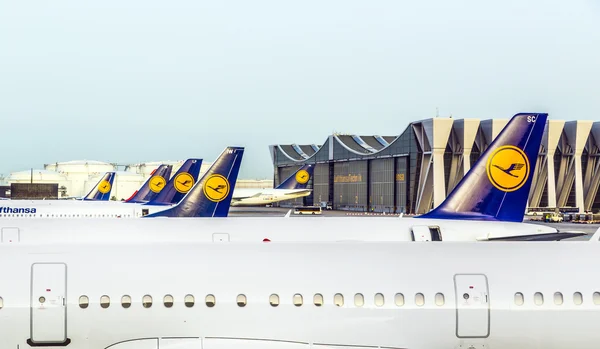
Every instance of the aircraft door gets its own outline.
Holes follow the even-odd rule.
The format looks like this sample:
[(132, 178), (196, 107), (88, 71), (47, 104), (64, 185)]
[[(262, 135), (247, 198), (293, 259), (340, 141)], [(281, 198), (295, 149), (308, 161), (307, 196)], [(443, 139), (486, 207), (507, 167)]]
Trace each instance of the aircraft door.
[(442, 241), (440, 229), (438, 226), (413, 226), (411, 229), (412, 241)]
[(34, 263), (31, 269), (31, 281), (30, 320), (31, 338), (27, 341), (31, 346), (40, 345), (63, 344), (68, 343), (66, 327), (67, 323), (66, 312), (66, 275), (67, 271), (66, 264), (62, 263)]
[(457, 274), (454, 278), (455, 285), (456, 305), (456, 317), (457, 321), (456, 334), (458, 338), (484, 338), (489, 336), (490, 328), (490, 304), (487, 277), (482, 274)]

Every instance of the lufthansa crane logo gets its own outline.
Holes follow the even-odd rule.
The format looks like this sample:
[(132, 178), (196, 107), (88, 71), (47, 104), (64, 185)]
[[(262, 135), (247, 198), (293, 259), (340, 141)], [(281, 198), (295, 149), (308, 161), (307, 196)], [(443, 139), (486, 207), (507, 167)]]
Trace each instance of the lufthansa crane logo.
[(149, 182), (149, 187), (152, 192), (157, 193), (158, 193), (165, 187), (166, 181), (164, 177), (157, 175), (151, 178)]
[(310, 178), (310, 177), (309, 173), (305, 170), (299, 170), (296, 174), (296, 181), (300, 184), (306, 184)]
[(109, 193), (111, 189), (111, 185), (107, 180), (103, 180), (98, 186), (98, 191), (103, 194)]
[(230, 190), (230, 186), (228, 180), (224, 176), (217, 174), (213, 174), (208, 178), (204, 184), (203, 189), (205, 195), (210, 201), (217, 202), (223, 201), (228, 195)]
[(529, 175), (530, 166), (527, 156), (520, 148), (513, 146), (502, 146), (495, 150), (488, 160), (486, 168), (487, 175), (491, 183), (498, 189), (505, 192), (509, 192), (516, 191), (524, 185)]
[(186, 172), (182, 172), (175, 177), (174, 182), (174, 186), (177, 191), (181, 193), (187, 193), (193, 186), (195, 181), (192, 175)]

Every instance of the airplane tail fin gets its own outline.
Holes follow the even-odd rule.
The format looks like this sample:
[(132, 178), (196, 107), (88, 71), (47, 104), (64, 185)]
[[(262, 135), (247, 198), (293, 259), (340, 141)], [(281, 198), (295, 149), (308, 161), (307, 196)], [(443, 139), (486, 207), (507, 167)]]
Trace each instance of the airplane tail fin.
[(202, 163), (202, 159), (197, 159), (187, 159), (182, 165), (171, 179), (167, 183), (164, 190), (157, 194), (154, 199), (149, 201), (147, 205), (168, 205), (177, 204), (192, 188), (198, 180)]
[(83, 200), (98, 201), (109, 201), (114, 179), (117, 173), (113, 172), (106, 172), (106, 173), (87, 195), (83, 197)]
[(124, 202), (133, 203), (144, 203), (153, 200), (166, 186), (167, 182), (170, 178), (171, 173), (172, 169), (172, 165), (161, 164), (158, 168), (153, 171), (150, 176), (140, 188), (138, 191), (137, 191), (128, 199)]
[(238, 175), (244, 151), (244, 147), (227, 147), (204, 175), (184, 197), (178, 204), (166, 210), (147, 215), (146, 217), (227, 217), (235, 185)]
[(309, 180), (313, 175), (314, 169), (314, 165), (306, 164), (299, 169), (293, 174), (283, 181), (280, 185), (275, 188), (277, 189), (305, 189)]
[(522, 222), (525, 210), (548, 114), (544, 113), (519, 113), (514, 116), (445, 200), (437, 207), (431, 211), (415, 218), (490, 220)]

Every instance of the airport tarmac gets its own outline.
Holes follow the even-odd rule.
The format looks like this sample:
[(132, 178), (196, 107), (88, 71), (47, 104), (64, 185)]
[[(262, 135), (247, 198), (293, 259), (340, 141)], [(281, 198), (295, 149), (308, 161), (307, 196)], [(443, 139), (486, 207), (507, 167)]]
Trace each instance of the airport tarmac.
[[(589, 240), (594, 233), (600, 228), (600, 224), (586, 224), (565, 222), (563, 223), (547, 223), (536, 221), (528, 221), (526, 218), (525, 222), (550, 226), (564, 232), (571, 231), (579, 231), (584, 232), (588, 235), (566, 240), (564, 241), (584, 241)], [(286, 215), (293, 208), (269, 207), (231, 207), (228, 215), (232, 217), (241, 216), (264, 216), (281, 217)], [(359, 212), (335, 210), (323, 210), (321, 216), (329, 217), (358, 216), (368, 219), (378, 218), (387, 219), (399, 218), (397, 214), (376, 214)], [(307, 216), (299, 216), (292, 213), (290, 216), (300, 219)]]

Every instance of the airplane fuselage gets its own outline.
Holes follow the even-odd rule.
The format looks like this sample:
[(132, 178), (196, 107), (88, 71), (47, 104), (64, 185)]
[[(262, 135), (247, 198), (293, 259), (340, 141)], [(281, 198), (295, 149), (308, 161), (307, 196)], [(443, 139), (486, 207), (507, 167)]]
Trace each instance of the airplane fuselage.
[(293, 199), (310, 195), (311, 191), (310, 189), (275, 189), (271, 188), (265, 189), (241, 188), (234, 190), (231, 206), (262, 206), (273, 203)]
[(600, 338), (597, 328), (600, 317), (599, 271), (600, 245), (592, 242), (528, 243), (524, 242), (419, 244), (386, 242), (382, 243), (298, 243), (166, 244), (97, 244), (34, 246), (20, 245), (0, 246), (0, 271), (6, 281), (0, 288), (0, 343), (2, 348), (24, 348), (41, 344), (77, 349), (109, 349), (326, 348), (400, 348), (423, 349), (456, 348), (530, 349), (597, 348)]

